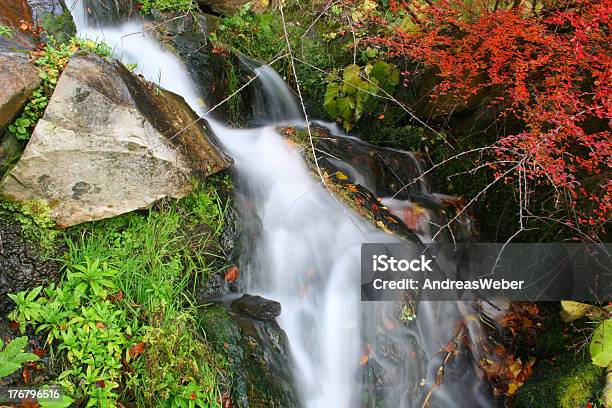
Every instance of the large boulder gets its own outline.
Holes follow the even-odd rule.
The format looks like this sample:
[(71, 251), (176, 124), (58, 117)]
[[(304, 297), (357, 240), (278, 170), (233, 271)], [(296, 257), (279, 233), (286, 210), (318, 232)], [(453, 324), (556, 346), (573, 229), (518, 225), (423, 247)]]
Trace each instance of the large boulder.
[(208, 176), (228, 167), (232, 162), (220, 149), (212, 133), (180, 97), (137, 78), (116, 60), (106, 60), (94, 55), (86, 54), (73, 57), (62, 74), (44, 116), (39, 122), (19, 162), (5, 177), (0, 184), (0, 190), (18, 201), (38, 199), (47, 203), (51, 209), (51, 216), (61, 228), (88, 221), (108, 218), (137, 209), (147, 208), (162, 197), (183, 197), (193, 190), (192, 178)]
[[(29, 60), (29, 55), (18, 50), (13, 51), (6, 47), (0, 42), (0, 136), (7, 126), (24, 107), (33, 92), (39, 85), (41, 81), (38, 70)], [(7, 44), (8, 40), (3, 42)]]

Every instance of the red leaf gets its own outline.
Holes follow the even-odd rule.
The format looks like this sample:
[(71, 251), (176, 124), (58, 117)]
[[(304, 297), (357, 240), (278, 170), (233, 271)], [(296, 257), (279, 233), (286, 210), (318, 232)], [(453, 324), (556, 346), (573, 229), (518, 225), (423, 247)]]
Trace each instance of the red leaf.
[(141, 342), (131, 347), (129, 351), (130, 356), (135, 357), (139, 356), (140, 355), (144, 352), (145, 347), (145, 343), (143, 342)]
[(223, 392), (221, 396), (221, 402), (222, 408), (233, 408), (232, 402), (230, 396), (227, 392)]
[(18, 322), (14, 321), (10, 321), (9, 323), (9, 327), (11, 330), (15, 330), (19, 329), (20, 325)]
[(237, 280), (240, 274), (238, 267), (234, 266), (232, 266), (226, 271), (225, 276), (225, 280), (230, 283), (231, 283)]

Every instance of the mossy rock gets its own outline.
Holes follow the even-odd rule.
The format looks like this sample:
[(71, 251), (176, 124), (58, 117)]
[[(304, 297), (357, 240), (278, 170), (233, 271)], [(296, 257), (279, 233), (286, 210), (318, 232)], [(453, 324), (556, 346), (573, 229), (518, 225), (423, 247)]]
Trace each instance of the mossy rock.
[(41, 24), (48, 36), (52, 37), (59, 42), (65, 42), (67, 41), (76, 34), (76, 26), (69, 11), (65, 9), (60, 15), (54, 15), (50, 13), (45, 14), (41, 19)]
[(515, 400), (516, 408), (584, 408), (589, 403), (597, 407), (603, 387), (604, 370), (591, 364), (587, 356), (576, 357), (572, 356), (559, 359), (553, 362), (541, 361), (536, 364), (532, 375), (519, 390)]
[(230, 363), (233, 374), (233, 382), (231, 392), (233, 403), (236, 408), (294, 408), (300, 407), (289, 367), (288, 344), (286, 335), (274, 320), (261, 321), (227, 309), (222, 303), (211, 303), (202, 307), (199, 317), (199, 322), (206, 332), (206, 336), (218, 352), (225, 354)]

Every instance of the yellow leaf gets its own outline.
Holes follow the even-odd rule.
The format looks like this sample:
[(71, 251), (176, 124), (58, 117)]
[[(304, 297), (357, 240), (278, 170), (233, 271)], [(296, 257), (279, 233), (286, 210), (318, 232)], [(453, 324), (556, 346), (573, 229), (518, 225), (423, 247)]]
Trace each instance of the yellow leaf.
[(348, 176), (343, 173), (344, 172), (339, 171), (335, 173), (335, 176), (340, 180), (348, 180)]

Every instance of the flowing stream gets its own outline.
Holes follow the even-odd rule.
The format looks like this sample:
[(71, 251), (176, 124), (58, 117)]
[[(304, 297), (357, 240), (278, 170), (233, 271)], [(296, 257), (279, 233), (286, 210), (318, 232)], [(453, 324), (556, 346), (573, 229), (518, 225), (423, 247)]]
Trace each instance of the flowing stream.
[[(278, 320), (290, 342), (294, 378), (305, 408), (350, 408), (363, 406), (418, 407), (432, 385), (441, 362), (438, 352), (453, 336), (453, 327), (462, 314), (470, 313), (466, 306), (448, 302), (420, 302), (416, 322), (409, 331), (397, 319), (398, 305), (386, 302), (360, 302), (360, 244), (366, 242), (387, 242), (397, 239), (377, 229), (351, 212), (312, 177), (298, 152), (289, 147), (271, 125), (250, 129), (234, 130), (210, 120), (211, 127), (235, 161), (235, 169), (243, 192), (254, 205), (262, 224), (261, 234), (252, 257), (243, 262), (241, 290), (279, 301), (282, 305), (282, 313)], [(181, 95), (198, 114), (204, 115), (203, 102), (192, 79), (181, 61), (150, 36), (144, 34), (142, 22), (132, 21), (111, 27), (101, 27), (87, 18), (80, 0), (73, 0), (71, 10), (76, 22), (79, 36), (104, 41), (114, 49), (114, 55), (125, 63), (137, 64), (135, 72), (169, 90)], [(255, 97), (258, 123), (303, 120), (289, 89), (271, 67), (258, 67), (253, 61), (247, 61), (259, 75), (260, 98)], [(452, 380), (446, 380), (430, 400), (433, 407), (484, 407), (493, 405), (469, 361), (459, 361)], [(376, 362), (377, 369), (362, 370), (360, 362), (364, 354)], [(364, 404), (363, 393), (376, 395), (376, 401), (370, 396)]]

